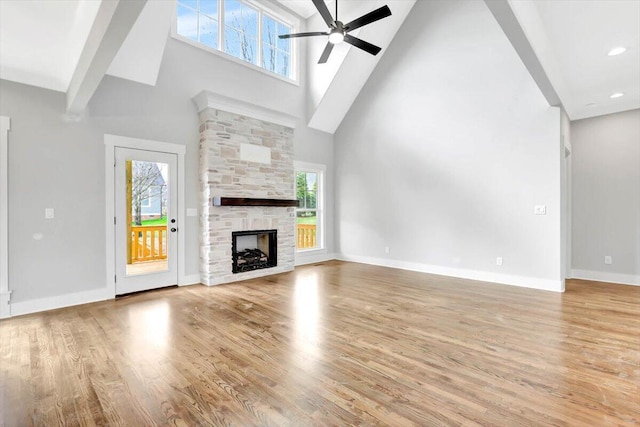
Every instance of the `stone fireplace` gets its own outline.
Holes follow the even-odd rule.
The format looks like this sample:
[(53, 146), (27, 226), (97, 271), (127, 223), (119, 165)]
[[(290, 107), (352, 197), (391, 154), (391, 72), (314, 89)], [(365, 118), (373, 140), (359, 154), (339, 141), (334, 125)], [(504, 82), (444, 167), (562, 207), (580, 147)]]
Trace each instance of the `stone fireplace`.
[[(228, 198), (295, 199), (295, 182), (293, 160), (293, 126), (295, 122), (290, 116), (246, 104), (204, 91), (194, 99), (199, 109), (200, 131), (200, 164), (199, 168), (201, 204), (200, 227), (200, 271), (202, 284), (213, 285), (264, 276), (293, 270), (295, 251), (295, 208), (283, 206), (214, 206), (213, 198)], [(263, 233), (275, 231), (278, 238), (274, 240), (273, 255), (277, 257), (277, 263), (266, 268), (239, 268), (234, 253), (234, 237), (249, 235), (256, 230)], [(264, 240), (254, 248), (266, 254)], [(263, 257), (255, 252), (253, 256)]]

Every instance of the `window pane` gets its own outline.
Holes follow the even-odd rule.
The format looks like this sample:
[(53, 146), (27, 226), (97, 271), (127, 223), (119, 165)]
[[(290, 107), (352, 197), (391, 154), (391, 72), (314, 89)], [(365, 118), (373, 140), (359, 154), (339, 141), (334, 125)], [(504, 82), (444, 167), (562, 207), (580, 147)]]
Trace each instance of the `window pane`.
[(263, 45), (262, 56), (262, 67), (269, 71), (276, 72), (276, 52), (273, 46), (267, 45)]
[(277, 36), (276, 29), (276, 21), (266, 15), (263, 15), (262, 24), (262, 36), (263, 44), (267, 44), (272, 46), (276, 46), (276, 40)]
[(277, 69), (276, 71), (277, 73), (290, 78), (290, 55), (282, 51), (278, 50), (277, 53)]
[[(291, 39), (281, 39), (277, 39), (278, 44), (278, 48), (286, 52), (290, 52)], [(292, 28), (283, 24), (278, 22), (277, 29), (277, 35), (288, 34), (292, 33)]]
[(202, 15), (200, 17), (200, 42), (205, 45), (210, 47), (217, 48), (218, 46), (218, 22), (206, 16)]
[(306, 179), (306, 173), (302, 172), (298, 172), (296, 176), (296, 191), (298, 203), (298, 208), (302, 209), (306, 208), (306, 194), (307, 190)]
[(237, 0), (225, 0), (225, 25), (233, 28), (247, 35), (248, 37), (257, 39), (258, 17), (257, 11), (240, 2)]
[(307, 211), (305, 212), (297, 212), (297, 217), (296, 236), (297, 234), (296, 245), (297, 249), (312, 249), (318, 247), (317, 234), (317, 211)]
[(200, 13), (205, 14), (210, 17), (216, 19), (218, 18), (218, 0), (200, 0)]
[(251, 62), (255, 61), (257, 49), (257, 40), (249, 37), (245, 34), (225, 25), (225, 52), (244, 60)]
[(198, 40), (198, 19), (196, 11), (192, 9), (179, 5), (178, 4), (177, 13), (177, 33), (180, 35), (196, 41)]

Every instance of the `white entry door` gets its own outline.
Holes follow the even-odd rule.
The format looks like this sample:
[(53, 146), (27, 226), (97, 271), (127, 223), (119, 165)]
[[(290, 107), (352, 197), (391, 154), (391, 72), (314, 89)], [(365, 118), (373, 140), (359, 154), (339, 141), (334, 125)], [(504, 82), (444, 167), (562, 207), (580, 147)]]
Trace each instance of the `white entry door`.
[(177, 257), (178, 210), (177, 197), (177, 155), (161, 152), (115, 147), (115, 231), (116, 295), (120, 295), (135, 292), (174, 285), (178, 284)]

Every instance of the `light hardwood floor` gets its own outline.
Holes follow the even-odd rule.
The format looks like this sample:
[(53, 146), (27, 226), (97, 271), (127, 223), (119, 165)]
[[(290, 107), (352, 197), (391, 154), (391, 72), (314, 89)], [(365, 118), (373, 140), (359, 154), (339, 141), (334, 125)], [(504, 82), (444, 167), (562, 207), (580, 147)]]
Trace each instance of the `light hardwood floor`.
[(565, 295), (337, 261), (297, 268), (295, 272), (218, 287), (191, 286), (144, 293), (125, 298), (0, 321), (0, 409), (2, 426), (109, 425), (144, 426), (160, 425), (311, 426), (380, 425), (398, 426), (477, 425), (518, 426), (559, 425), (591, 426), (636, 425), (640, 422), (640, 288), (570, 280)]

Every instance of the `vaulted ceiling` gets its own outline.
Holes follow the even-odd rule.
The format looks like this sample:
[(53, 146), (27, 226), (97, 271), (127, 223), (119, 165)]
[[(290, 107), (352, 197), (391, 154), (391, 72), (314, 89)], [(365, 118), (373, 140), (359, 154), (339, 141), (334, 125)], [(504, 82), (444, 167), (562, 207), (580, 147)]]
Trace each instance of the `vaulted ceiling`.
[[(485, 0), (488, 5), (492, 2), (506, 2), (548, 79), (571, 119), (576, 119), (617, 112), (640, 107), (640, 0)], [(0, 78), (68, 93), (80, 68), (87, 68), (87, 56), (101, 46), (94, 46), (98, 26), (104, 26), (104, 2), (97, 0), (0, 0)], [(362, 61), (348, 49), (337, 53), (334, 66), (319, 70), (315, 65), (318, 50), (324, 45), (325, 40), (313, 40), (308, 43), (310, 76), (308, 89), (310, 126), (330, 132), (335, 130), (402, 23), (415, 0), (339, 0), (340, 11), (355, 16), (386, 2), (395, 13), (386, 25), (360, 29), (367, 38), (383, 47), (383, 52), (374, 60)], [(175, 1), (153, 0), (135, 0), (144, 6), (133, 24), (126, 28), (126, 39), (120, 41), (116, 52), (93, 61), (94, 73), (84, 73), (98, 82), (105, 73), (149, 85), (155, 84), (173, 15)], [(276, 0), (307, 21), (309, 31), (322, 24), (310, 0)], [(625, 47), (627, 52), (617, 56), (607, 56), (608, 51), (618, 46)], [(331, 11), (336, 6), (332, 0), (327, 2)], [(625, 94), (617, 98), (609, 98), (616, 92)], [(107, 67), (99, 62), (108, 60)]]

